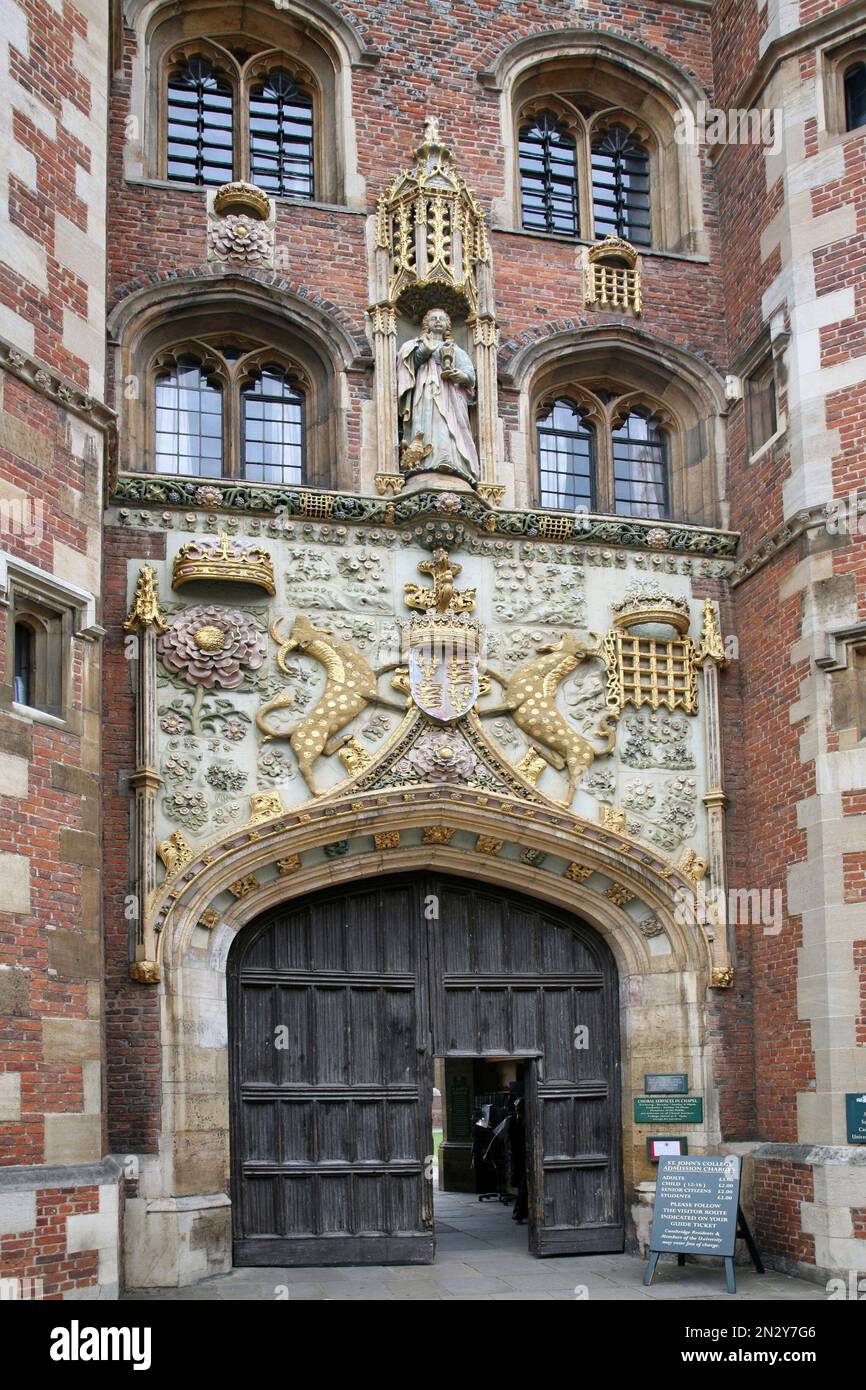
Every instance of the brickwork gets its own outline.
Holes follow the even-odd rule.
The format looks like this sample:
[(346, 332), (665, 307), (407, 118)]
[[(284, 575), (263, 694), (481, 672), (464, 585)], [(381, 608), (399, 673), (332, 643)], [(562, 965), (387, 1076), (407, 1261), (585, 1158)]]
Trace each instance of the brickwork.
[(759, 1250), (765, 1255), (808, 1264), (815, 1262), (815, 1242), (813, 1237), (801, 1232), (801, 1203), (812, 1202), (814, 1195), (814, 1182), (812, 1170), (808, 1166), (789, 1162), (769, 1162), (757, 1160), (755, 1164), (754, 1197), (755, 1205), (755, 1237)]

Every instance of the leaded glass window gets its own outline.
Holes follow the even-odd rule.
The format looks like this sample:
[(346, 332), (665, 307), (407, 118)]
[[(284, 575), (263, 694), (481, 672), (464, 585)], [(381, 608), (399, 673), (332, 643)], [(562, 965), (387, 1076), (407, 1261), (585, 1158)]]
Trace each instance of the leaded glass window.
[(566, 127), (551, 112), (541, 112), (531, 122), (521, 127), (519, 140), (522, 224), (525, 229), (574, 236), (579, 233), (578, 216), (576, 141)]
[(275, 195), (290, 195), (307, 199), (314, 198), (313, 102), (286, 68), (277, 68), (270, 72), (266, 81), (255, 83), (250, 90), (249, 117), (250, 141), (250, 170), (252, 183)]
[(167, 86), (167, 123), (166, 174), (169, 179), (190, 182), (200, 185), (222, 185), (233, 178), (233, 90), (231, 84), (204, 55), (194, 55), (169, 76)]
[(665, 434), (658, 422), (647, 410), (631, 410), (621, 425), (611, 431), (613, 459), (614, 508), (617, 515), (636, 516), (661, 519), (668, 514), (667, 453)]
[(621, 124), (613, 124), (601, 135), (593, 139), (591, 159), (593, 207), (596, 237), (600, 239), (609, 234), (614, 234), (636, 245), (651, 244), (649, 155), (644, 145)]
[(541, 506), (565, 510), (590, 509), (594, 506), (595, 435), (593, 427), (586, 424), (579, 408), (567, 399), (559, 399), (537, 423), (539, 453)]
[(242, 389), (242, 433), (243, 477), (252, 481), (290, 485), (305, 482), (305, 448), (304, 395), (283, 369), (275, 365), (263, 367), (259, 375)]
[(194, 356), (182, 356), (171, 368), (157, 375), (155, 386), (154, 467), (155, 472), (215, 478), (223, 473), (223, 394), (220, 384), (205, 374), (199, 361)]

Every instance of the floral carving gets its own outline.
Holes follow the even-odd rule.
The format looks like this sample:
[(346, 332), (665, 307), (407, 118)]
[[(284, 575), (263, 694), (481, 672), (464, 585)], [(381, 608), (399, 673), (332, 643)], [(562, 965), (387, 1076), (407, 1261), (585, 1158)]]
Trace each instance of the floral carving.
[(163, 799), (163, 810), (168, 818), (179, 822), (191, 829), (200, 829), (208, 820), (208, 806), (204, 794), (199, 791), (189, 791), (179, 790)]
[(208, 230), (208, 249), (214, 259), (256, 266), (270, 265), (272, 259), (272, 239), (270, 230), (266, 223), (241, 215), (227, 215), (212, 223)]
[(243, 789), (247, 780), (247, 774), (232, 764), (214, 764), (205, 772), (205, 779), (215, 790), (236, 792)]
[(470, 748), (461, 740), (444, 733), (430, 732), (422, 736), (397, 765), (397, 773), (420, 780), (439, 782), (468, 781), (476, 771), (477, 761)]
[(238, 610), (214, 605), (186, 608), (173, 617), (158, 643), (158, 652), (165, 668), (174, 675), (182, 675), (189, 684), (209, 688), (235, 689), (242, 684), (246, 672), (260, 668), (265, 655), (266, 645), (265, 635), (254, 622)]

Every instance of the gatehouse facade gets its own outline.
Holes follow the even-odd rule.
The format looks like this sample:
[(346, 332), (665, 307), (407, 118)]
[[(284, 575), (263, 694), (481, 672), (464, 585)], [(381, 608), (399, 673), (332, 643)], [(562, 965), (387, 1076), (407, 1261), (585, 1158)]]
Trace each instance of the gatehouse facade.
[[(184, 1286), (237, 1265), (398, 1264), (436, 1260), (432, 1189), (470, 1182), (470, 1116), (494, 1064), (526, 1105), (529, 1249), (537, 1256), (644, 1249), (654, 1194), (653, 1138), (743, 1158), (747, 1211), (766, 1262), (814, 1281), (862, 1267), (866, 1226), (866, 837), (859, 424), (865, 374), (857, 277), (866, 89), (866, 10), (648, 0), (636, 17), (548, 4), (486, 10), (406, 4), (390, 17), (354, 0), (251, 0), (245, 4), (78, 0), (59, 11), (16, 3), (0, 48), (0, 87), (13, 132), (2, 157), (0, 275), (0, 762), (4, 828), (0, 865), (0, 1273), (62, 1298)], [(684, 1077), (678, 1105), (643, 1105), (661, 1077)], [(433, 1087), (441, 1090), (444, 1136), (433, 1150)]]

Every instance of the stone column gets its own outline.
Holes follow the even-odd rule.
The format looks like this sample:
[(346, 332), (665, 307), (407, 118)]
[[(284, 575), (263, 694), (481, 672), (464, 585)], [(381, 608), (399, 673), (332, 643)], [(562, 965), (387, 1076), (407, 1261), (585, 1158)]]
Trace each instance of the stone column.
[(719, 668), (728, 664), (719, 627), (716, 609), (711, 599), (706, 597), (704, 605), (704, 622), (697, 662), (702, 672), (707, 790), (703, 799), (708, 818), (708, 880), (710, 892), (710, 907), (708, 915), (715, 928), (713, 944), (713, 986), (726, 987), (732, 983), (731, 955), (727, 914), (727, 880), (725, 838), (725, 810), (727, 798), (724, 791), (721, 729), (719, 715)]
[(134, 861), (133, 876), (137, 907), (133, 960), (130, 965), (130, 978), (141, 983), (153, 983), (160, 977), (156, 957), (156, 944), (150, 919), (150, 907), (156, 886), (156, 795), (163, 784), (157, 768), (156, 729), (156, 637), (167, 627), (159, 609), (155, 573), (149, 565), (140, 569), (132, 605), (123, 626), (125, 632), (135, 635), (137, 688), (136, 697), (136, 767), (129, 781), (134, 795), (131, 832)]
[(384, 475), (392, 475), (402, 482), (398, 465), (398, 429), (396, 351), (396, 310), (389, 302), (373, 304), (369, 310), (372, 328), (372, 340), (374, 364), (377, 440), (377, 490), (385, 492), (387, 484), (381, 480)]

